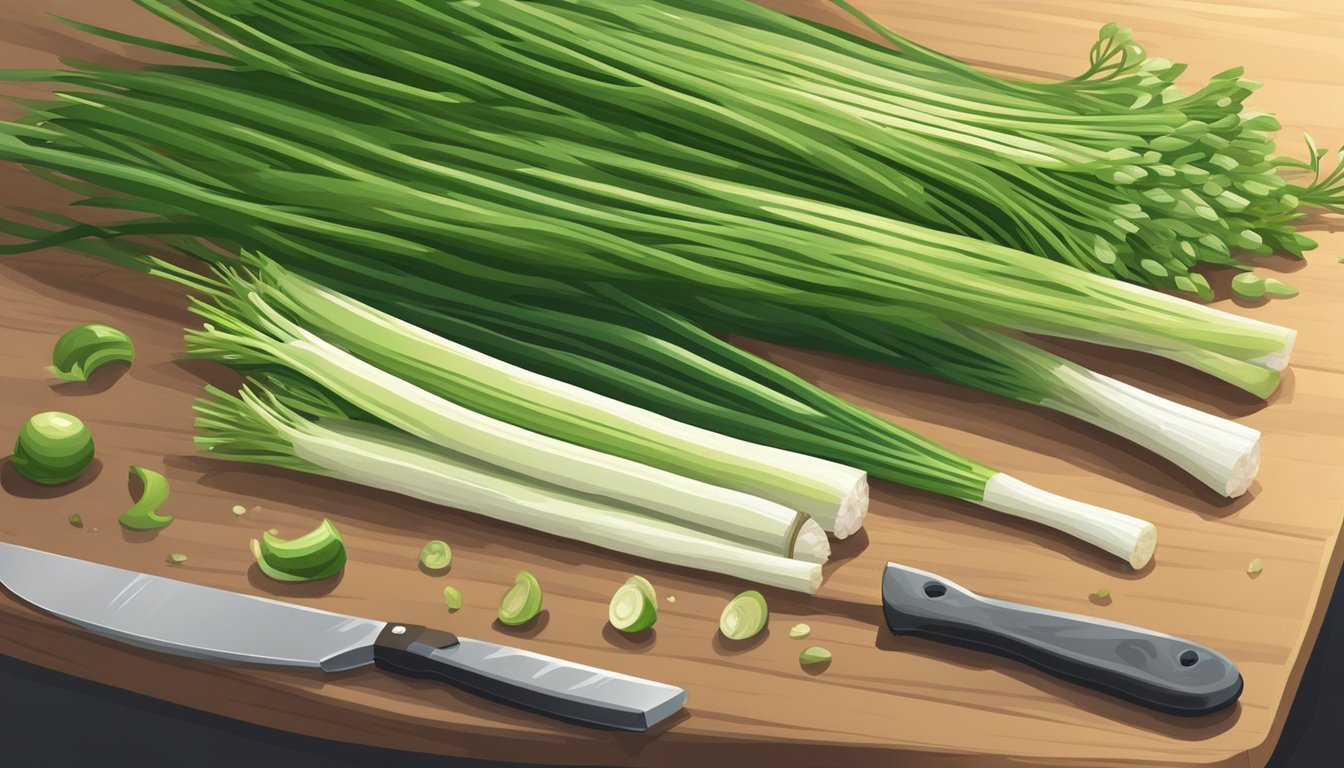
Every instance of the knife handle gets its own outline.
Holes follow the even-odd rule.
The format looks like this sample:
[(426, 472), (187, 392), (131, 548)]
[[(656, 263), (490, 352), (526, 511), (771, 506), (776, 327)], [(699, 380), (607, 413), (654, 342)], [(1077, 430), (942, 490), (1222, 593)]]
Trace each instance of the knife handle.
[(1192, 716), (1210, 713), (1232, 704), (1242, 692), (1243, 679), (1231, 661), (1216, 651), (1183, 639), (1127, 625), (983, 597), (930, 573), (889, 563), (883, 578), (884, 613), (890, 630), (897, 635), (913, 635), (1012, 657), (1062, 678), (1170, 714)]
[(687, 694), (680, 688), (607, 671), (489, 642), (457, 637), (453, 634), (416, 625), (389, 623), (374, 642), (374, 662), (380, 668), (403, 675), (436, 679), (501, 702), (578, 723), (623, 730), (642, 731), (680, 710)]

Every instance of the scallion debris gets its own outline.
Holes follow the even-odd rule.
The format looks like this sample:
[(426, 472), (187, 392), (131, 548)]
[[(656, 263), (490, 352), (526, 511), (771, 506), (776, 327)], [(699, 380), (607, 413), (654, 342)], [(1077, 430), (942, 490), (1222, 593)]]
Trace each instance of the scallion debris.
[(69, 381), (84, 381), (97, 369), (108, 363), (117, 362), (131, 363), (135, 358), (134, 344), (125, 333), (113, 327), (98, 323), (90, 323), (73, 328), (62, 335), (53, 348), (53, 362), (49, 370), (58, 378)]
[(119, 523), (128, 528), (139, 530), (152, 530), (164, 527), (172, 522), (173, 516), (158, 514), (158, 510), (166, 501), (169, 495), (170, 489), (167, 479), (160, 473), (143, 467), (132, 465), (129, 469), (129, 474), (140, 481), (141, 488), (139, 499), (118, 518)]
[(746, 640), (756, 636), (765, 628), (769, 615), (768, 607), (764, 596), (756, 590), (749, 590), (741, 593), (730, 600), (722, 611), (719, 621), (719, 629), (725, 638), (735, 641)]
[(502, 624), (510, 626), (520, 626), (534, 619), (542, 610), (543, 597), (542, 590), (536, 578), (529, 571), (520, 571), (515, 578), (515, 583), (504, 593), (497, 610), (497, 618)]
[(440, 571), (448, 568), (452, 561), (452, 550), (443, 540), (433, 540), (424, 544), (419, 554), (419, 561), (422, 566), (432, 571)]

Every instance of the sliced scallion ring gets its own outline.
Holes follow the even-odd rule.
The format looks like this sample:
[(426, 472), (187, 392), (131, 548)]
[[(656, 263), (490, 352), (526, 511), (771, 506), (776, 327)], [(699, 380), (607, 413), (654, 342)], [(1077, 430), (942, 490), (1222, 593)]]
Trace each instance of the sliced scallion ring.
[(641, 576), (636, 575), (630, 577), (616, 592), (610, 601), (608, 615), (609, 622), (617, 630), (628, 633), (638, 633), (651, 627), (657, 622), (657, 598), (653, 587), (649, 581)]
[(760, 592), (753, 590), (748, 590), (734, 597), (725, 607), (720, 617), (719, 625), (721, 633), (728, 639), (738, 641), (755, 637), (765, 626), (769, 616), (766, 600)]
[(429, 570), (435, 571), (444, 570), (450, 566), (452, 559), (452, 550), (443, 540), (433, 540), (426, 543), (420, 551), (419, 560), (422, 566)]
[(347, 557), (342, 537), (330, 520), (324, 519), (314, 530), (291, 540), (281, 539), (270, 531), (264, 533), (259, 542), (253, 539), (253, 552), (259, 568), (268, 576), (277, 580), (294, 582), (319, 580), (335, 575), (344, 567)]
[(497, 616), (501, 623), (510, 626), (518, 626), (529, 622), (539, 614), (542, 608), (542, 590), (536, 578), (528, 571), (520, 571), (517, 575), (513, 586), (505, 593), (498, 607)]

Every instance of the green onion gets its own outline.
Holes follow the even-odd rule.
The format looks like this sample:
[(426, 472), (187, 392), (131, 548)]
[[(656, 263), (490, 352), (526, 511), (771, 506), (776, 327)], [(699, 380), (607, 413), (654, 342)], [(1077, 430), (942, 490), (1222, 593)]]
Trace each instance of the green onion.
[(66, 413), (49, 410), (32, 416), (19, 431), (9, 463), (26, 479), (44, 485), (58, 485), (75, 480), (90, 466), (94, 457), (94, 443), (90, 432), (80, 419)]
[(817, 646), (812, 646), (805, 649), (800, 653), (799, 660), (801, 664), (807, 665), (820, 664), (832, 661), (832, 655), (827, 649)]
[(181, 564), (187, 561), (188, 557), (184, 554), (180, 553), (171, 553), (167, 559), (168, 562), (174, 564)]
[[(864, 469), (873, 475), (924, 490), (968, 500), (1065, 531), (1141, 568), (1149, 561), (1156, 546), (1156, 529), (1146, 521), (1047, 493), (955, 453), (880, 418), (708, 334), (679, 317), (614, 291), (601, 291), (605, 309), (580, 315), (542, 308), (455, 299), (451, 313), (408, 303), (398, 305), (407, 317), (511, 362), (665, 415), (760, 443), (801, 450)], [(1034, 347), (1002, 337), (981, 342), (973, 331), (928, 338), (925, 359), (935, 359), (938, 337), (968, 350), (940, 366), (959, 378), (988, 381), (982, 388), (1051, 399), (1041, 404), (1088, 419), (1181, 461), (1188, 470), (1233, 496), (1246, 489), (1258, 466), (1259, 432), (1156, 397), (1057, 359), (1055, 376), (1034, 367), (1041, 362)], [(777, 326), (803, 328), (809, 323), (761, 307), (756, 329)], [(844, 350), (856, 336), (837, 327), (836, 344)], [(1194, 437), (1166, 434), (1171, 426), (1190, 427)], [(993, 365), (993, 351), (1016, 354), (1002, 365)]]
[(802, 639), (807, 637), (811, 634), (811, 629), (809, 625), (802, 623), (792, 626), (788, 632), (788, 636), (793, 639)]
[[(198, 302), (193, 309), (208, 320), (205, 329), (187, 333), (188, 353), (239, 365), (287, 369), (315, 382), (366, 414), (447, 450), (517, 474), (583, 494), (595, 494), (764, 551), (817, 563), (827, 560), (830, 548), (821, 529), (803, 514), (779, 504), (570, 443), (487, 416), (432, 393), (348, 353), (279, 314), (259, 294), (239, 288), (234, 301), (221, 292), (213, 305)], [(231, 270), (220, 268), (222, 279), (237, 282)]]
[(520, 571), (517, 575), (513, 586), (504, 594), (498, 607), (497, 618), (503, 624), (510, 626), (517, 626), (525, 624), (535, 618), (542, 611), (542, 590), (537, 580), (530, 572)]
[(246, 514), (247, 510), (243, 505), (234, 505), (231, 509), (233, 515), (240, 517)]
[(769, 616), (768, 607), (764, 597), (759, 591), (749, 590), (737, 595), (728, 602), (721, 614), (719, 621), (719, 629), (725, 638), (735, 641), (747, 640), (759, 634), (765, 627)]
[(197, 448), (214, 457), (253, 462), (324, 475), (458, 509), (626, 554), (813, 594), (821, 583), (821, 565), (771, 554), (708, 535), (612, 503), (542, 483), (445, 451), (430, 443), (381, 426), (344, 419), (332, 408), (315, 421), (304, 418), (292, 407), (311, 408), (315, 398), (298, 394), (301, 387), (291, 386), (274, 392), (244, 388), (236, 397), (211, 387), (212, 399), (197, 400)]
[(134, 347), (129, 337), (124, 332), (107, 325), (94, 323), (79, 326), (68, 331), (60, 337), (53, 349), (53, 364), (49, 370), (57, 377), (69, 381), (84, 381), (97, 369), (111, 362), (132, 362), (134, 358)]
[(1253, 578), (1262, 573), (1264, 568), (1262, 560), (1259, 558), (1253, 558), (1247, 566), (1247, 574)]
[(330, 577), (338, 573), (344, 568), (347, 557), (344, 542), (338, 530), (328, 519), (324, 519), (314, 530), (291, 540), (283, 540), (270, 531), (264, 532), (259, 541), (253, 539), (253, 551), (258, 566), (263, 573), (276, 580), (293, 582), (318, 580)]
[[(1127, 439), (1162, 456), (1225, 496), (1234, 497), (1246, 492), (1259, 469), (1260, 431), (1151, 394), (1090, 370), (1024, 342), (993, 331), (933, 322), (913, 323), (897, 335), (862, 322), (842, 323), (821, 313), (807, 313), (760, 305), (739, 308), (719, 302), (691, 302), (688, 309), (712, 328), (733, 328), (753, 338), (856, 356), (932, 374), (952, 382), (1062, 412)], [(855, 460), (854, 465), (884, 479), (904, 480), (881, 467)], [(1256, 394), (1267, 397), (1279, 380), (1275, 373)]]
[(472, 410), (542, 434), (712, 484), (768, 499), (810, 516), (826, 530), (855, 531), (861, 526), (868, 498), (865, 472), (841, 464), (751, 443), (692, 426), (497, 359), (425, 330), (294, 274), (267, 259), (251, 256), (247, 260), (257, 274), (251, 282), (229, 281), (236, 294), (218, 301), (247, 301), (251, 293), (329, 342), (434, 394)]
[(609, 604), (608, 620), (615, 629), (627, 633), (637, 633), (652, 627), (657, 620), (657, 598), (652, 584), (645, 578), (636, 575), (630, 577), (614, 594)]
[[(471, 80), (450, 67), (419, 74), (435, 91), (399, 83), (395, 66), (385, 76), (365, 77), (320, 57), (346, 47), (354, 57), (369, 54), (367, 39), (302, 51), (249, 35), (247, 44), (192, 29), (239, 58), (236, 69), (179, 67), (172, 71), (56, 73), (53, 78), (95, 86), (101, 91), (35, 113), (45, 124), (4, 126), (0, 155), (136, 197), (135, 208), (155, 215), (132, 225), (72, 228), (33, 245), (54, 244), (75, 237), (208, 232), (300, 262), (327, 261), (330, 268), (377, 281), (394, 267), (410, 267), (430, 282), (476, 283), (497, 291), (565, 292), (551, 279), (613, 281), (649, 299), (689, 292), (722, 299), (779, 301), (897, 327), (913, 314), (1080, 339), (1159, 354), (1240, 384), (1286, 365), (1294, 332), (1105, 280), (1007, 248), (892, 220), (837, 203), (722, 178), (714, 168), (744, 163), (639, 132), (641, 152), (619, 143), (622, 128), (583, 116), (555, 117), (470, 98)], [(421, 98), (454, 102), (452, 120), (429, 108), (407, 120), (401, 104), (412, 90)], [(308, 92), (317, 83), (325, 96), (298, 104), (291, 93)], [(1252, 228), (1237, 231), (1241, 240), (1265, 239)], [(142, 142), (147, 124), (156, 127), (153, 145)], [(190, 28), (187, 17), (163, 9), (164, 15)], [(378, 47), (376, 58), (398, 56), (396, 48)], [(1118, 222), (1131, 212), (1128, 202), (1112, 213)], [(301, 212), (287, 205), (298, 195), (307, 201)], [(182, 157), (208, 157), (209, 164), (182, 163)], [(406, 284), (385, 282), (386, 291), (401, 292)], [(300, 34), (325, 34), (320, 24)], [(210, 18), (233, 30), (226, 16)], [(1088, 150), (1077, 159), (1105, 156)]]
[(419, 555), (419, 562), (427, 569), (436, 571), (448, 568), (452, 561), (452, 552), (450, 547), (444, 542), (440, 540), (433, 540), (426, 543), (422, 548)]
[(450, 611), (456, 611), (460, 609), (462, 605), (462, 599), (460, 591), (452, 586), (445, 586), (443, 590), (443, 595), (445, 604)]
[(161, 515), (156, 512), (167, 500), (169, 493), (169, 485), (166, 478), (160, 473), (133, 464), (129, 469), (130, 476), (139, 480), (141, 488), (140, 494), (135, 503), (118, 518), (119, 523), (128, 528), (139, 530), (152, 530), (164, 527), (172, 522), (173, 516)]
[(77, 514), (73, 514), (68, 517), (68, 521), (71, 526), (78, 528), (84, 528), (83, 523), (81, 515)]

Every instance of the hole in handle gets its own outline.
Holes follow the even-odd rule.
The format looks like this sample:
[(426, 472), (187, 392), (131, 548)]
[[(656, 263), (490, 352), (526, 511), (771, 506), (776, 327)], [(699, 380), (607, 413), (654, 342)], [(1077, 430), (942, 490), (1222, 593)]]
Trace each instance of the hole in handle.
[(924, 592), (927, 597), (934, 598), (939, 598), (945, 595), (947, 590), (944, 584), (933, 582), (929, 582), (924, 585)]
[(1195, 665), (1199, 660), (1199, 654), (1193, 650), (1187, 650), (1182, 652), (1178, 658), (1179, 663), (1184, 667), (1190, 667)]

